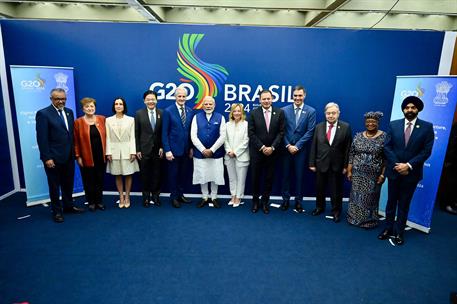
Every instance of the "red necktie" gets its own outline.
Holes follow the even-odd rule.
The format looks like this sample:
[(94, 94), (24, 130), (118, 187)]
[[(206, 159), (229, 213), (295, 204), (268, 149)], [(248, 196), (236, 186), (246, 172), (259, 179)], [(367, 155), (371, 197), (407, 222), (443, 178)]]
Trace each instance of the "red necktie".
[(334, 125), (333, 124), (329, 124), (329, 126), (326, 136), (329, 143), (330, 143), (331, 136), (331, 132), (333, 128)]

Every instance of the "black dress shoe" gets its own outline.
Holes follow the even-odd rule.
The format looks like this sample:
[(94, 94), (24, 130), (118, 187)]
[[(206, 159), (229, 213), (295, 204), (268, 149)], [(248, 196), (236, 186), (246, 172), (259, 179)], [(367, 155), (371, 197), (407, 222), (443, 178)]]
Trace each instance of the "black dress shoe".
[(312, 213), (313, 216), (317, 216), (323, 213), (325, 211), (323, 210), (325, 209), (317, 208), (313, 210)]
[(444, 210), (448, 213), (455, 215), (457, 215), (457, 208), (451, 207), (453, 206), (447, 205), (449, 206), (446, 206)]
[(176, 200), (180, 201), (178, 202), (185, 203), (191, 203), (191, 200), (185, 197), (186, 196), (182, 196)]
[(216, 200), (218, 199), (211, 199), (211, 201), (214, 207), (217, 208), (221, 208), (221, 207), (218, 201)]
[(197, 205), (196, 207), (199, 208), (201, 208), (205, 206), (205, 205), (209, 203), (209, 199), (202, 199)]
[(89, 211), (94, 212), (96, 211), (96, 205), (94, 204), (90, 204), (88, 207)]
[(64, 219), (62, 215), (63, 214), (57, 213), (53, 215), (53, 218), (54, 222), (59, 223), (63, 223), (64, 221)]
[(81, 208), (74, 206), (71, 207), (66, 209), (65, 208), (64, 212), (69, 213), (82, 213), (86, 210), (83, 208)]
[(394, 241), (395, 245), (400, 246), (404, 244), (404, 239), (402, 235), (397, 235), (396, 237), (395, 235)]
[(143, 207), (147, 208), (150, 207), (151, 204), (150, 204), (149, 200), (144, 200), (143, 203)]
[(253, 202), (252, 209), (250, 210), (254, 213), (257, 213), (259, 209), (259, 203), (257, 202)]
[(96, 208), (99, 210), (104, 211), (106, 208), (104, 204), (98, 203), (100, 204), (96, 204)]
[(336, 223), (340, 222), (340, 215), (339, 213), (335, 213), (333, 216), (333, 221)]
[(300, 203), (296, 203), (295, 206), (295, 210), (299, 213), (304, 213), (305, 211), (302, 207)]
[(181, 203), (177, 200), (176, 199), (172, 200), (172, 206), (175, 208), (179, 208), (181, 207)]
[(269, 208), (267, 203), (264, 203), (262, 207), (263, 211), (264, 214), (268, 214), (269, 212)]
[(160, 207), (161, 205), (161, 204), (160, 200), (159, 195), (153, 195), (152, 199), (154, 203), (154, 205)]
[(393, 237), (392, 231), (388, 230), (390, 229), (385, 229), (378, 235), (378, 239), (381, 240), (385, 240), (389, 238)]
[(283, 202), (281, 206), (281, 210), (285, 211), (288, 210), (289, 206), (289, 200), (283, 200)]

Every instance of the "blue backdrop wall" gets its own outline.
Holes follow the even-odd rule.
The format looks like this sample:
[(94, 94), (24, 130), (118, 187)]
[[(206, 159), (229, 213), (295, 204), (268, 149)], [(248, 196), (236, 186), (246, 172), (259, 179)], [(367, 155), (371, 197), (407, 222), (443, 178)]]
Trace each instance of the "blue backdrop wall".
[[(363, 129), (363, 114), (370, 110), (382, 110), (386, 117), (381, 126), (385, 128), (390, 114), (395, 84), (396, 75), (432, 75), (437, 74), (444, 32), (362, 30), (315, 29), (227, 26), (57, 22), (49, 21), (24, 21), (2, 20), (6, 65), (68, 66), (75, 68), (75, 81), (77, 100), (88, 95), (97, 99), (97, 113), (111, 116), (111, 102), (117, 96), (126, 97), (130, 115), (142, 106), (142, 93), (152, 86), (162, 97), (158, 107), (163, 108), (171, 104), (173, 89), (184, 81), (191, 90), (189, 103), (198, 108), (198, 95), (204, 92), (216, 92), (217, 110), (223, 112), (234, 102), (244, 102), (249, 110), (258, 105), (258, 100), (254, 94), (260, 85), (266, 88), (271, 87), (275, 93), (277, 106), (287, 105), (290, 99), (291, 87), (296, 84), (302, 84), (307, 88), (308, 94), (305, 102), (317, 109), (319, 122), (324, 118), (323, 107), (328, 101), (335, 101), (341, 105), (341, 119), (350, 122), (355, 132)], [(314, 197), (314, 178), (308, 173), (309, 186), (306, 194)], [(113, 181), (108, 177), (105, 189), (115, 190)], [(188, 188), (198, 194), (198, 188)]]

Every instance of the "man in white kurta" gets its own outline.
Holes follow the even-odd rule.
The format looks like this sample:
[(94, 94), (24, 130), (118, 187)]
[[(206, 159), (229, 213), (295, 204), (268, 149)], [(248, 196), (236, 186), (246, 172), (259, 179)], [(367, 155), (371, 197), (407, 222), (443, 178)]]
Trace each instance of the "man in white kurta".
[[(217, 197), (218, 185), (224, 185), (224, 174), (223, 157), (225, 153), (223, 145), (225, 140), (226, 132), (225, 119), (221, 114), (214, 112), (215, 106), (215, 101), (213, 97), (208, 96), (203, 99), (203, 111), (194, 116), (191, 126), (191, 140), (193, 144), (193, 162), (194, 166), (193, 177), (193, 184), (200, 184), (202, 193), (202, 201), (196, 206), (200, 208), (211, 202), (215, 208), (220, 208), (220, 204), (217, 201)], [(209, 193), (208, 182), (211, 186), (211, 194)]]

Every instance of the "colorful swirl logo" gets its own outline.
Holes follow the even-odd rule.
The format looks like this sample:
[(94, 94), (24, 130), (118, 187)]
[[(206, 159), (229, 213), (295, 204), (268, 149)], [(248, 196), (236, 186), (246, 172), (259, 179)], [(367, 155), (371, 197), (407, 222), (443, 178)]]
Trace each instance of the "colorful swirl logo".
[(203, 98), (206, 96), (216, 97), (220, 91), (229, 74), (225, 68), (217, 64), (206, 63), (197, 56), (196, 53), (197, 46), (204, 36), (204, 34), (184, 34), (179, 41), (179, 48), (177, 53), (178, 71), (183, 77), (179, 81), (186, 82), (194, 82), (198, 89), (196, 96), (194, 109), (201, 109)]

